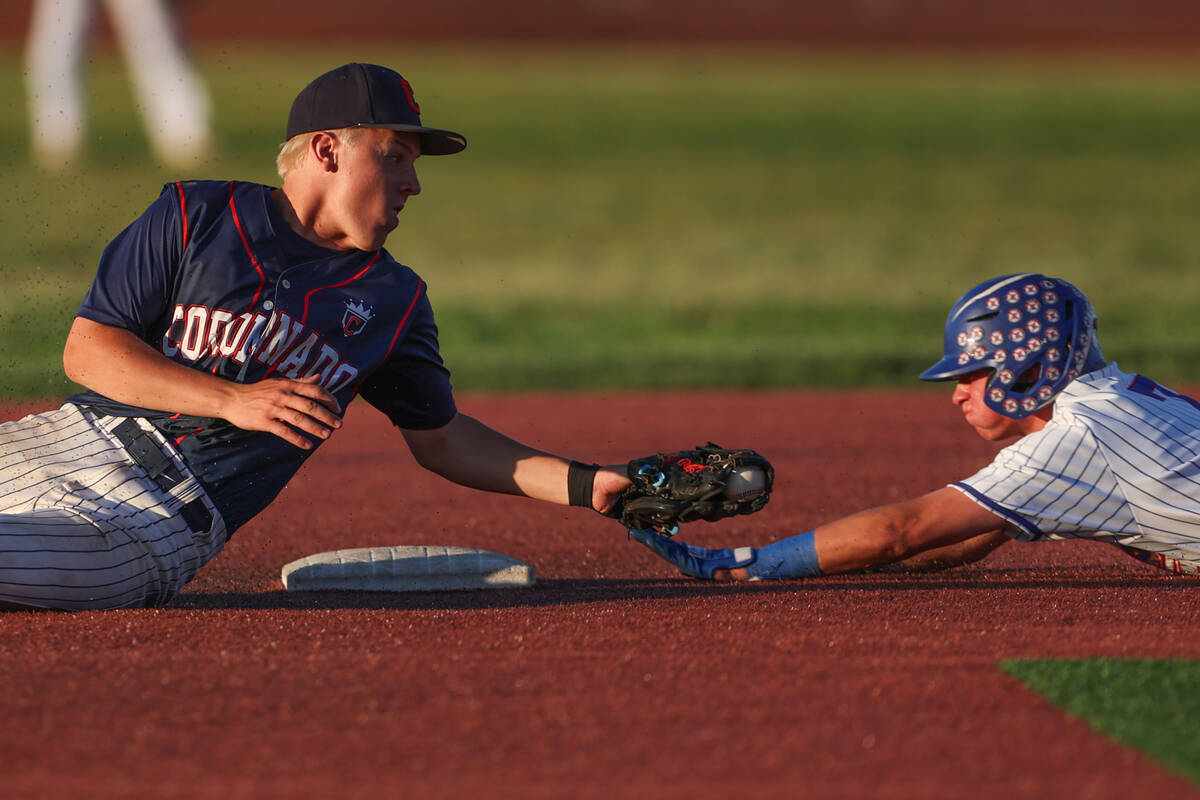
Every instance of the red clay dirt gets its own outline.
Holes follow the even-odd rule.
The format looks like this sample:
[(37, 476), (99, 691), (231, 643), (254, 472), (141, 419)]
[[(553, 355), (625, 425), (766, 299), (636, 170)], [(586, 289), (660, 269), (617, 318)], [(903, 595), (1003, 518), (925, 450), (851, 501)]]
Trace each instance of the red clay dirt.
[[(171, 608), (68, 614), (17, 611), (0, 616), (6, 679), (0, 689), (0, 796), (45, 798), (484, 797), (714, 797), (1059, 798), (1200, 797), (1199, 790), (1138, 753), (1108, 741), (996, 670), (998, 660), (1025, 657), (1200, 657), (1200, 621), (1194, 580), (1165, 575), (1095, 543), (1008, 545), (980, 565), (927, 576), (850, 576), (761, 585), (702, 584), (680, 578), (612, 522), (592, 513), (469, 491), (421, 471), (382, 415), (356, 403), (343, 430), (305, 467), (275, 505), (241, 531)], [(943, 392), (701, 392), (661, 394), (467, 396), (460, 407), (511, 435), (555, 452), (606, 463), (710, 440), (761, 449), (779, 468), (772, 504), (754, 517), (685, 526), (687, 539), (703, 545), (758, 544), (847, 512), (931, 489), (980, 467), (995, 449), (968, 430)], [(320, 550), (391, 544), (458, 544), (508, 553), (535, 566), (540, 581), (534, 589), (416, 594), (283, 592), (278, 569), (288, 561)]]

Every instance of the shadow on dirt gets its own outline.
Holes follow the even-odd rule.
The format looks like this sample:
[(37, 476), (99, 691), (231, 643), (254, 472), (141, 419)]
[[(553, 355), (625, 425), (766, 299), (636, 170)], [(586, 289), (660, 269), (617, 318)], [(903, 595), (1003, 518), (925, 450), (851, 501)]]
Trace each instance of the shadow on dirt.
[(1106, 577), (1084, 576), (1063, 578), (1061, 571), (1027, 569), (960, 576), (917, 577), (896, 575), (834, 577), (800, 582), (760, 583), (704, 583), (683, 579), (589, 580), (585, 579), (545, 580), (528, 589), (504, 589), (445, 592), (399, 592), (275, 591), (259, 593), (209, 593), (183, 594), (169, 608), (294, 610), (313, 609), (411, 610), (446, 609), (491, 609), (566, 606), (591, 603), (652, 601), (747, 596), (774, 596), (789, 597), (805, 593), (834, 591), (851, 593), (978, 592), (1062, 591), (1067, 590), (1194, 591), (1199, 584), (1195, 580), (1164, 575)]

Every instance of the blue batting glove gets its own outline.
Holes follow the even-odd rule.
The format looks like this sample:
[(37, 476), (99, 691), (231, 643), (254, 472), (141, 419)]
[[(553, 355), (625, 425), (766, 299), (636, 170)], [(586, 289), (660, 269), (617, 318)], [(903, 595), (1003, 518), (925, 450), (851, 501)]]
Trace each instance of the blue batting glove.
[(709, 549), (676, 541), (663, 535), (652, 529), (629, 529), (629, 535), (675, 566), (683, 574), (692, 577), (711, 580), (716, 570), (746, 567), (756, 562), (756, 550), (751, 547)]

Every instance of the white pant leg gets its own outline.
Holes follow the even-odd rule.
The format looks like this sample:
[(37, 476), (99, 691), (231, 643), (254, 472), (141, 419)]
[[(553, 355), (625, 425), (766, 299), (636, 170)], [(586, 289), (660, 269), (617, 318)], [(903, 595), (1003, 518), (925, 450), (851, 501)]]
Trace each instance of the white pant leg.
[(92, 0), (36, 0), (33, 7), (25, 57), (31, 143), (34, 156), (44, 166), (57, 169), (66, 166), (82, 149), (86, 125), (86, 103), (84, 97), (82, 69), (91, 34)]
[(105, 0), (110, 20), (122, 49), (135, 86), (138, 108), (144, 119), (150, 142), (157, 156), (163, 163), (175, 167), (192, 167), (203, 161), (208, 155), (211, 144), (209, 99), (204, 86), (184, 48), (171, 10), (163, 0)]
[[(0, 425), (0, 603), (67, 610), (152, 605), (171, 600), (203, 564), (219, 552), (226, 538), (223, 522), (192, 476), (168, 493), (151, 480), (104, 428), (111, 420), (96, 422), (90, 414), (68, 403), (61, 409)], [(185, 502), (201, 497), (213, 516), (213, 525), (208, 532), (194, 533), (178, 512)]]

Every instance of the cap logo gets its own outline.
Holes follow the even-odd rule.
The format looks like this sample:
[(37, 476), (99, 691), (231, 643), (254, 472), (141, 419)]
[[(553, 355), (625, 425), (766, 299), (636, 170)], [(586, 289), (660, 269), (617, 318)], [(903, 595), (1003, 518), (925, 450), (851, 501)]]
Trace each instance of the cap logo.
[(415, 98), (410, 84), (407, 79), (401, 78), (402, 86), (409, 106), (413, 112), (419, 115), (420, 113), (420, 108)]

